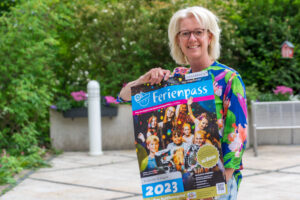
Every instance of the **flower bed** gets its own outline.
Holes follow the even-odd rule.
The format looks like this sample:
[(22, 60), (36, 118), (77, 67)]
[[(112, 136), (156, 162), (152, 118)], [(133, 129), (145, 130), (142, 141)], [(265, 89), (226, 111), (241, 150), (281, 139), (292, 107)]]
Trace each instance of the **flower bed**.
[[(87, 97), (88, 95), (83, 91), (79, 91), (75, 92), (71, 92), (72, 99), (68, 99), (63, 97), (58, 99), (56, 105), (52, 105), (51, 108), (58, 111), (62, 112), (64, 117), (67, 118), (75, 118), (86, 117), (88, 116), (87, 101)], [(118, 112), (117, 101), (114, 97), (110, 96), (103, 96), (105, 97), (101, 97), (101, 116), (104, 117), (111, 117), (116, 116)]]
[[(74, 118), (87, 117), (88, 115), (88, 109), (85, 107), (80, 107), (78, 108), (72, 108), (65, 111), (63, 111), (63, 116), (66, 118)], [(110, 117), (117, 116), (118, 111), (118, 107), (114, 106), (113, 107), (101, 105), (101, 116), (104, 117)]]

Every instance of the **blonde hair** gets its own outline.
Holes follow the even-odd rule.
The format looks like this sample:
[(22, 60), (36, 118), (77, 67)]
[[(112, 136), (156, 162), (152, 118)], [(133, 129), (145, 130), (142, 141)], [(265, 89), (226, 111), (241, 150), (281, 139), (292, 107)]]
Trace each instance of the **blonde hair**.
[(203, 130), (198, 130), (200, 131), (195, 132), (195, 136), (198, 135), (204, 136), (205, 140), (206, 139), (208, 138), (206, 136), (207, 132)]
[(204, 26), (204, 28), (208, 30), (212, 35), (212, 40), (208, 47), (208, 54), (211, 59), (216, 60), (220, 57), (220, 45), (219, 41), (220, 35), (221, 30), (218, 25), (218, 20), (217, 16), (207, 9), (199, 6), (193, 6), (195, 7), (190, 7), (177, 11), (172, 17), (170, 21), (168, 30), (169, 44), (172, 58), (174, 59), (176, 63), (183, 65), (187, 65), (189, 64), (187, 59), (181, 50), (177, 41), (177, 37), (179, 30), (180, 20), (186, 18), (193, 16), (198, 22)]
[(158, 137), (154, 135), (150, 135), (146, 140), (146, 144), (148, 145), (152, 142), (156, 142), (159, 143), (159, 138)]
[(199, 135), (203, 138), (202, 139), (206, 140), (207, 138), (206, 133), (207, 135), (207, 132), (203, 130), (200, 130), (194, 133), (193, 143), (195, 144), (195, 142), (197, 135)]
[(189, 127), (191, 130), (191, 127), (189, 123), (184, 123), (182, 127), (184, 128), (185, 127)]

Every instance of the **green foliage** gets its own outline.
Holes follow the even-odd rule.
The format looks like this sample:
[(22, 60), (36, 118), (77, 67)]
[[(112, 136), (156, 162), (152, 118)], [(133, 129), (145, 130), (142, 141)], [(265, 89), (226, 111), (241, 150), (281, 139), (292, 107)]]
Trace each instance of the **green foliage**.
[(64, 97), (58, 97), (58, 99), (56, 103), (56, 109), (59, 111), (65, 111), (71, 108), (72, 108), (71, 102), (66, 98)]
[[(264, 92), (269, 91), (277, 85), (285, 85), (292, 87), (295, 91), (299, 91), (300, 87), (298, 83), (300, 78), (299, 57), (299, 50), (298, 46), (299, 40), (298, 21), (300, 14), (296, 12), (300, 2), (294, 1), (285, 1), (281, 0), (260, 2), (254, 1), (236, 1), (230, 0), (226, 1), (216, 0), (211, 1), (181, 0), (174, 1), (170, 0), (152, 1), (126, 0), (124, 1), (93, 1), (77, 2), (74, 25), (69, 31), (74, 30), (68, 34), (68, 37), (62, 37), (62, 41), (64, 52), (61, 57), (65, 68), (55, 69), (56, 75), (59, 79), (57, 96), (64, 96), (70, 99), (70, 92), (78, 90), (84, 90), (88, 80), (93, 79), (100, 81), (101, 85), (101, 94), (116, 96), (123, 84), (135, 79), (153, 67), (161, 67), (172, 70), (176, 65), (169, 54), (167, 31), (169, 20), (173, 13), (179, 9), (189, 6), (199, 5), (209, 8), (220, 18), (222, 51), (220, 61), (225, 64), (236, 69), (241, 73), (246, 85), (258, 84), (259, 91)], [(281, 59), (280, 45), (288, 38), (295, 46), (295, 59)]]
[(24, 155), (15, 156), (11, 156), (4, 151), (1, 156), (0, 159), (1, 166), (0, 169), (0, 185), (8, 183), (13, 184), (15, 183), (15, 179), (12, 177), (16, 174), (20, 172), (24, 169), (43, 167), (50, 166), (41, 157), (45, 154), (45, 150), (38, 148), (34, 150), (34, 153), (32, 153), (26, 156), (22, 153)]
[(0, 170), (0, 184), (10, 183), (14, 183), (15, 182), (12, 176), (20, 172), (22, 169), (20, 166), (20, 164), (17, 158), (12, 156), (8, 157), (6, 156), (2, 156), (0, 160), (1, 165)]
[(0, 77), (0, 88), (2, 92), (0, 94), (0, 149), (6, 151), (9, 156), (1, 158), (1, 171), (0, 175), (1, 183), (11, 182), (11, 176), (24, 168), (41, 166), (43, 163), (40, 151), (40, 146), (49, 146), (50, 142), (49, 134), (48, 111), (50, 105), (53, 100), (56, 85), (54, 69), (60, 67), (61, 63), (57, 58), (59, 50), (59, 40), (57, 27), (63, 26), (67, 27), (65, 17), (69, 11), (66, 5), (59, 1), (45, 1), (35, 0), (27, 1), (23, 0), (18, 4), (11, 11), (0, 17), (0, 70), (2, 75)]
[[(230, 13), (227, 9), (233, 10), (234, 1), (224, 2), (220, 0), (209, 1), (183, 0), (174, 1), (170, 0), (156, 1), (124, 0), (126, 1), (108, 1), (100, 3), (102, 1), (92, 1), (78, 2), (76, 6), (76, 18), (74, 28), (75, 31), (68, 34), (73, 36), (63, 41), (64, 49), (62, 58), (68, 58), (64, 60), (64, 68), (55, 69), (56, 76), (65, 78), (59, 78), (57, 101), (59, 96), (70, 97), (70, 92), (78, 90), (85, 90), (86, 85), (88, 80), (94, 79), (100, 81), (102, 95), (111, 95), (116, 96), (124, 83), (134, 80), (153, 67), (161, 67), (172, 70), (176, 65), (172, 59), (169, 51), (167, 30), (169, 21), (173, 13), (179, 9), (188, 6), (199, 5), (203, 5), (211, 9), (216, 13), (221, 15), (222, 25), (225, 30), (229, 30), (225, 40), (228, 43), (237, 43), (232, 35), (236, 26), (223, 19)], [(229, 59), (230, 61), (231, 56), (223, 56)]]
[(246, 90), (247, 104), (249, 108), (251, 105), (251, 101), (255, 101), (259, 99), (258, 98), (260, 95), (260, 93), (257, 87), (257, 84), (253, 84), (250, 86), (246, 87)]
[(18, 2), (19, 4), (19, 0), (1, 0), (0, 5), (0, 16), (2, 16), (5, 12), (9, 12), (12, 7), (14, 7)]
[[(285, 85), (291, 87), (296, 91), (300, 92), (300, 85), (298, 84), (300, 80), (299, 55), (299, 41), (300, 37), (299, 32), (300, 25), (299, 23), (300, 15), (299, 11), (300, 1), (275, 0), (259, 1), (253, 0), (247, 1), (239, 0), (236, 15), (230, 18), (229, 20), (238, 27), (234, 36), (236, 38), (240, 38), (241, 43), (238, 44), (238, 48), (234, 49), (233, 54), (239, 58), (238, 66), (247, 86), (255, 83), (259, 86), (259, 90), (263, 92), (270, 91), (278, 85)], [(281, 58), (281, 45), (285, 40), (289, 40), (295, 45), (294, 58), (292, 59), (285, 59)]]
[(282, 94), (278, 93), (280, 94), (268, 93), (263, 93), (259, 95), (258, 100), (261, 101), (288, 101), (290, 96), (289, 94)]

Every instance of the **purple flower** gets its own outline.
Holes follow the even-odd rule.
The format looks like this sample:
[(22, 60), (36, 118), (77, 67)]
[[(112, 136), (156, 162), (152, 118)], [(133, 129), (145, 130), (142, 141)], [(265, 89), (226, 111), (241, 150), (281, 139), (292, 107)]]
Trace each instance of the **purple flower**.
[(82, 101), (87, 99), (87, 96), (85, 92), (81, 90), (81, 91), (76, 92), (72, 92), (71, 94), (75, 101)]
[(285, 86), (277, 86), (275, 90), (272, 91), (276, 94), (276, 95), (280, 93), (283, 94), (290, 93), (288, 94), (293, 95), (293, 89)]
[(50, 108), (56, 110), (57, 110), (57, 106), (55, 105), (51, 105)]
[(105, 99), (107, 104), (119, 104), (119, 103), (114, 97), (110, 96), (106, 96), (104, 97)]

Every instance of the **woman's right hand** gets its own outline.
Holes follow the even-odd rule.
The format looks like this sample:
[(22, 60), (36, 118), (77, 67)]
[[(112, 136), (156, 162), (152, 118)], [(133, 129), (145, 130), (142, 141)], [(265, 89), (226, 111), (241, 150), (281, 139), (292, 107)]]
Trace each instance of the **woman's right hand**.
[(131, 87), (146, 83), (150, 83), (152, 85), (160, 83), (162, 80), (163, 78), (165, 81), (168, 80), (171, 72), (168, 70), (167, 70), (160, 68), (154, 68), (152, 69), (143, 75), (141, 76), (136, 80), (129, 83), (124, 87), (122, 89), (120, 92), (119, 96), (126, 101), (130, 101), (131, 99)]
[(171, 72), (168, 70), (167, 70), (160, 68), (154, 68), (152, 69), (140, 77), (137, 81), (139, 84), (150, 83), (152, 85), (160, 83), (164, 78), (165, 82), (169, 77)]

